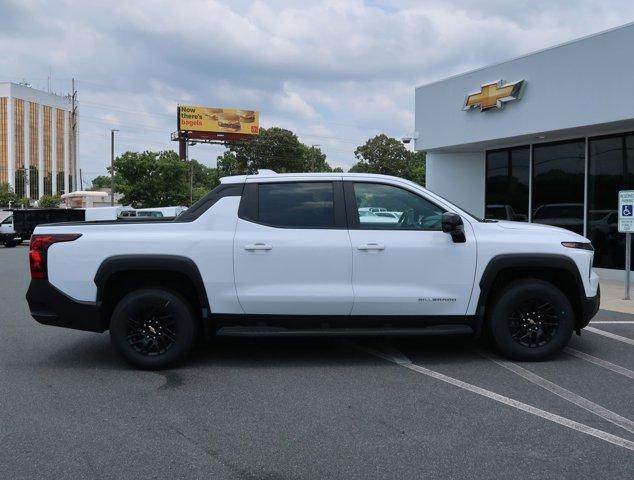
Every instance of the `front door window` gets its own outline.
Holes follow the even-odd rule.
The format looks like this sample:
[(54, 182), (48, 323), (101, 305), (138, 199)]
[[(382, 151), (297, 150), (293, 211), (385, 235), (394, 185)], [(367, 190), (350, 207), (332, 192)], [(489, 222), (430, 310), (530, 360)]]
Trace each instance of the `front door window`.
[(391, 185), (372, 183), (354, 183), (354, 191), (358, 216), (358, 225), (360, 229), (377, 230), (440, 230), (443, 210), (439, 207), (422, 197), (402, 188)]

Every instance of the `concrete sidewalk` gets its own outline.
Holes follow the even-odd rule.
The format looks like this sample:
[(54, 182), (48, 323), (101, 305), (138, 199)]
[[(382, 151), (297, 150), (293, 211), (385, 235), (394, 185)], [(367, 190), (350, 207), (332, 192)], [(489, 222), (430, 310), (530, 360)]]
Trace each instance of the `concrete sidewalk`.
[(624, 300), (625, 290), (624, 281), (601, 278), (600, 282), (601, 292), (601, 299), (600, 308), (606, 310), (623, 313), (634, 314), (634, 285), (633, 285), (630, 293), (632, 300)]

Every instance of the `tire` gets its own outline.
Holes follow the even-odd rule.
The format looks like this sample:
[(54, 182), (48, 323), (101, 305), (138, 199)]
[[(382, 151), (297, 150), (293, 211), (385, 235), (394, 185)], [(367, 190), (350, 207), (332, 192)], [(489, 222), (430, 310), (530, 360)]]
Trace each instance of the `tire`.
[(17, 241), (9, 240), (7, 241), (6, 241), (2, 244), (6, 247), (4, 248), (12, 248), (17, 246), (18, 244), (18, 242)]
[(496, 349), (505, 356), (514, 360), (527, 361), (544, 359), (560, 351), (569, 341), (574, 328), (574, 312), (569, 300), (557, 287), (548, 282), (535, 279), (526, 279), (512, 282), (494, 298), (487, 324), (487, 332), (491, 341)]
[(185, 360), (196, 343), (197, 331), (197, 320), (189, 303), (175, 292), (158, 288), (144, 288), (129, 293), (117, 304), (111, 317), (110, 330), (111, 341), (114, 349), (135, 367), (143, 369), (160, 369), (173, 366)]

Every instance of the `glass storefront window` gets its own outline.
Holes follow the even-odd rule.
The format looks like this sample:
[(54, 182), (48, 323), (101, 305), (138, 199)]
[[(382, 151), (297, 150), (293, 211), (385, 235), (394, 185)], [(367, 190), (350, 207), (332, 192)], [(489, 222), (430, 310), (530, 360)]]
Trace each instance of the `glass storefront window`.
[[(624, 269), (625, 234), (618, 234), (618, 191), (623, 190), (634, 190), (634, 132), (588, 139), (588, 176), (585, 180), (585, 139), (570, 141), (533, 145), (532, 214), (532, 222), (552, 225), (568, 229), (583, 235), (584, 231), (584, 208), (587, 208), (586, 236), (592, 241), (595, 249), (594, 267), (617, 269)], [(529, 147), (517, 147), (509, 149), (486, 151), (486, 218), (524, 220), (528, 212), (529, 182)], [(584, 181), (587, 181), (587, 203), (584, 207)]]
[(595, 248), (595, 259), (594, 263), (595, 267), (624, 269), (624, 244), (625, 234), (618, 234), (618, 190), (634, 189), (634, 133), (630, 134), (590, 139), (589, 148), (588, 205), (588, 237), (592, 242)]
[(528, 146), (509, 149), (488, 151), (486, 158), (486, 199), (485, 218), (505, 220), (528, 221), (529, 171), (530, 151)]
[(584, 206), (585, 140), (577, 140), (561, 143), (534, 145), (533, 150), (532, 222), (553, 225), (571, 230), (579, 234), (583, 234)]

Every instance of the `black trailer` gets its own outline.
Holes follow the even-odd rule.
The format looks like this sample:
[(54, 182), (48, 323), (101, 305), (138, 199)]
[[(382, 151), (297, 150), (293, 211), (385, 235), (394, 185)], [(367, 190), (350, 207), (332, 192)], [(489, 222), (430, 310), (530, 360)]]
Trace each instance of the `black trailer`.
[(23, 240), (29, 239), (37, 225), (51, 223), (59, 223), (75, 221), (85, 221), (85, 210), (81, 209), (47, 208), (37, 208), (35, 209), (18, 209), (12, 210), (13, 214), (13, 227), (17, 235)]

